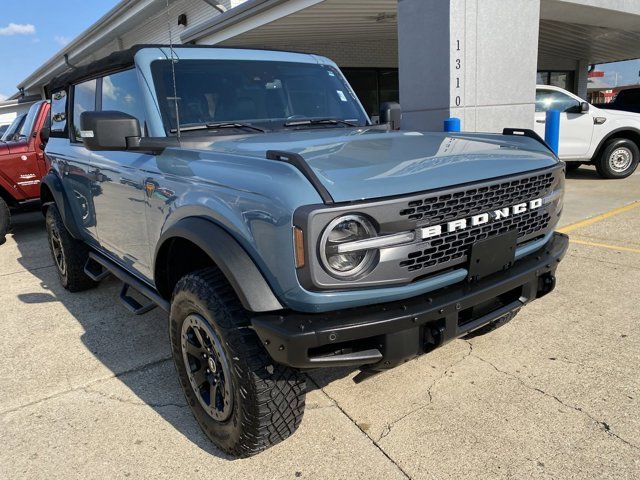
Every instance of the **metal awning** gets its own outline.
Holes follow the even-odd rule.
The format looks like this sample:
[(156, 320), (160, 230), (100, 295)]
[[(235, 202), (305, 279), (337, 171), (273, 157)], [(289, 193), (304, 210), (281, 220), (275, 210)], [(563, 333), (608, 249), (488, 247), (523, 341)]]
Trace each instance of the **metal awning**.
[[(232, 46), (252, 46), (295, 49), (298, 44), (307, 50), (315, 44), (385, 40), (397, 41), (397, 0), (269, 0), (249, 0), (243, 4), (214, 19), (208, 24), (196, 26), (182, 33), (182, 41), (201, 41)], [(539, 55), (574, 60), (585, 60), (589, 63), (603, 63), (636, 58), (640, 58), (640, 7), (631, 6), (626, 10), (616, 9), (606, 0), (593, 0), (588, 5), (572, 0), (542, 0), (539, 36)]]
[(286, 45), (292, 50), (296, 50), (296, 44), (308, 45), (312, 43), (333, 43), (342, 41), (381, 40), (397, 40), (397, 0), (307, 0), (250, 0), (244, 4), (227, 12), (212, 20), (209, 25), (199, 25), (182, 33), (182, 42), (204, 40), (205, 43), (218, 43), (231, 46), (251, 46), (270, 47)]
[(640, 58), (640, 1), (584, 0), (541, 0), (539, 43), (539, 56), (550, 56), (573, 60), (586, 60), (592, 64), (603, 63)]
[[(575, 60), (585, 59), (591, 64), (595, 64), (640, 58), (640, 32), (625, 31), (616, 29), (583, 25), (547, 20), (541, 20), (539, 38), (539, 56), (549, 56)], [(640, 16), (637, 21), (640, 23)]]

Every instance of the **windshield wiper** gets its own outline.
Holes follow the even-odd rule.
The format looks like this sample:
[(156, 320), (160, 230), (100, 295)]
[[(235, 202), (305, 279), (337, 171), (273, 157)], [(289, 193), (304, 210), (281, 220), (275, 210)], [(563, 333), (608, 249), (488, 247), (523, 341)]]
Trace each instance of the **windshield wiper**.
[[(243, 128), (261, 132), (266, 132), (266, 130), (264, 129), (250, 124), (237, 122), (218, 122), (214, 123), (209, 123), (198, 125), (181, 126), (180, 129), (181, 132), (189, 131), (204, 130), (213, 130), (231, 128), (239, 129)], [(177, 129), (170, 129), (170, 133), (177, 133)]]
[(320, 119), (305, 119), (289, 121), (284, 123), (284, 127), (292, 127), (312, 125), (344, 125), (352, 127), (358, 127), (359, 125), (355, 123), (346, 120), (334, 118), (324, 118)]

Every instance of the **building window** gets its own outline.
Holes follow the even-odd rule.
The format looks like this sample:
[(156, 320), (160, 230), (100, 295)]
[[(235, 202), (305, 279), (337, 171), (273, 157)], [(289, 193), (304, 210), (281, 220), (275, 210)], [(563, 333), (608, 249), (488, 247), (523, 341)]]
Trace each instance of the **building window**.
[(341, 69), (369, 116), (378, 116), (381, 103), (392, 101), (399, 102), (399, 92), (398, 69), (390, 68), (341, 68)]
[(549, 85), (559, 87), (569, 91), (575, 94), (574, 81), (574, 71), (537, 71), (537, 84), (542, 85)]

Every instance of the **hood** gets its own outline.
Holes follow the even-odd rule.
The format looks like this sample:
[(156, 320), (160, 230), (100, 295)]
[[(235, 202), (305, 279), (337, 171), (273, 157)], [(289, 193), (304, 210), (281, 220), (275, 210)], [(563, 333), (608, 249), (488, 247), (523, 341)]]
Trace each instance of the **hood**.
[(256, 157), (264, 159), (267, 150), (278, 150), (296, 153), (304, 158), (336, 202), (343, 202), (408, 194), (525, 172), (551, 166), (558, 162), (545, 146), (533, 139), (521, 136), (506, 136), (495, 134), (450, 134), (430, 132), (388, 131), (372, 128), (347, 129), (341, 128), (323, 128), (223, 138), (206, 146), (206, 150)]
[(604, 116), (619, 117), (626, 117), (631, 118), (637, 121), (640, 121), (640, 113), (633, 112), (631, 111), (611, 109), (605, 109), (601, 111)]
[(25, 152), (28, 148), (28, 144), (24, 141), (20, 142), (12, 141), (8, 142), (4, 142), (0, 141), (0, 157), (5, 155), (21, 153)]

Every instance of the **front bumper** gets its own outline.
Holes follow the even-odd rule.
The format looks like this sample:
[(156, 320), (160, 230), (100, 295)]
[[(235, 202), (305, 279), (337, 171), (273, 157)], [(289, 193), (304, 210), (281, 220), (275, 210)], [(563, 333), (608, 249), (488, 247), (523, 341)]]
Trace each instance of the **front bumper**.
[(421, 295), (405, 300), (318, 314), (292, 312), (259, 315), (252, 319), (252, 325), (274, 361), (296, 368), (306, 368), (344, 366), (366, 366), (372, 370), (388, 369), (492, 322), (514, 315), (525, 304), (550, 292), (555, 286), (555, 272), (557, 265), (565, 255), (568, 245), (568, 236), (555, 232), (548, 243), (541, 249), (518, 261), (510, 268), (473, 283), (460, 283), (429, 294)]

